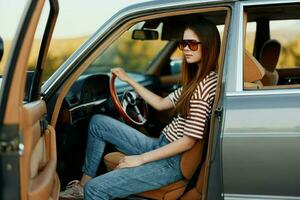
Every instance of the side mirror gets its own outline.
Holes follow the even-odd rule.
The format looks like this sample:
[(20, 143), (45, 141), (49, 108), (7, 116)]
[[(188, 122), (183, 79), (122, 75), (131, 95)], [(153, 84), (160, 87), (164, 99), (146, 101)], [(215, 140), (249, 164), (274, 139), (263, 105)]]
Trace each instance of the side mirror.
[(4, 43), (2, 38), (0, 36), (0, 62), (1, 62), (4, 51)]
[(137, 40), (157, 40), (158, 38), (158, 31), (150, 30), (134, 30), (132, 34), (132, 39)]

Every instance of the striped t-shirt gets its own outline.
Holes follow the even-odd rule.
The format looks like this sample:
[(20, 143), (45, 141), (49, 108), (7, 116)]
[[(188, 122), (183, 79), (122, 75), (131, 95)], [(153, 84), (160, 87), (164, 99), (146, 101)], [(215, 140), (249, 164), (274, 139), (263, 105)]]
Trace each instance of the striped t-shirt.
[[(208, 116), (209, 116), (216, 91), (217, 79), (217, 74), (212, 71), (199, 83), (194, 92), (190, 100), (190, 110), (186, 118), (184, 118), (179, 114), (164, 128), (162, 132), (170, 142), (176, 141), (178, 139), (186, 135), (199, 139), (203, 139), (204, 128)], [(175, 106), (181, 94), (182, 87), (168, 95), (168, 97), (172, 102), (174, 106)]]

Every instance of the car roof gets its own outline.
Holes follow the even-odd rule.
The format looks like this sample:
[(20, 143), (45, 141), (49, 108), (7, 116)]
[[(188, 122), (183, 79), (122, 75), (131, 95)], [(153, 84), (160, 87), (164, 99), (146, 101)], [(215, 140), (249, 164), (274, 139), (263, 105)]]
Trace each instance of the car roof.
[(127, 10), (133, 10), (142, 8), (142, 7), (147, 9), (148, 8), (154, 7), (158, 8), (157, 7), (161, 8), (173, 6), (177, 7), (180, 6), (186, 6), (198, 4), (201, 5), (218, 4), (223, 3), (236, 2), (239, 0), (158, 0), (151, 0), (153, 1), (149, 1), (136, 3), (124, 8), (125, 9), (120, 10), (120, 12), (123, 12)]

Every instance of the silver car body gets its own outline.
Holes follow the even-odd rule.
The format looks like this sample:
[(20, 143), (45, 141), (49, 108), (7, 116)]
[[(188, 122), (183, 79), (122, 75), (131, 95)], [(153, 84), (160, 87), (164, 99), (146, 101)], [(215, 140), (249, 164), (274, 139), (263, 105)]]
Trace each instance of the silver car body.
[(142, 11), (151, 13), (151, 10), (160, 9), (168, 9), (172, 7), (201, 7), (221, 5), (223, 4), (232, 8), (232, 14), (229, 31), (224, 65), (223, 84), (224, 89), (222, 101), (220, 105), (223, 109), (223, 117), (221, 121), (221, 129), (220, 140), (221, 154), (219, 158), (221, 162), (220, 168), (223, 182), (223, 192), (225, 199), (300, 199), (300, 161), (299, 157), (300, 147), (300, 127), (299, 123), (300, 115), (300, 89), (285, 89), (250, 91), (243, 91), (243, 56), (242, 52), (243, 46), (243, 9), (245, 6), (258, 5), (266, 5), (286, 3), (295, 3), (300, 1), (281, 1), (276, 1), (157, 1), (134, 5), (119, 12), (106, 23), (76, 52), (65, 63), (44, 85), (42, 91), (46, 94), (53, 87), (54, 79), (59, 80), (69, 69), (73, 67), (75, 62), (97, 43), (101, 41), (104, 36), (110, 32), (111, 27), (130, 16)]

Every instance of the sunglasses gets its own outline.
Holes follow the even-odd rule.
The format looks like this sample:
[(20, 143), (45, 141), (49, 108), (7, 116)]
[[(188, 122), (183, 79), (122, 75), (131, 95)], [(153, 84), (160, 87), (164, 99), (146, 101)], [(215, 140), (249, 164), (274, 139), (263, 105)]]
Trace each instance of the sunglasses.
[(194, 40), (181, 40), (180, 42), (179, 40), (178, 47), (180, 50), (184, 50), (184, 49), (188, 44), (189, 49), (193, 51), (197, 51), (198, 49), (199, 44), (201, 44), (201, 42)]

